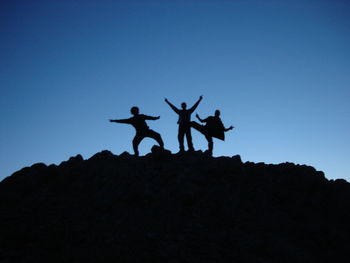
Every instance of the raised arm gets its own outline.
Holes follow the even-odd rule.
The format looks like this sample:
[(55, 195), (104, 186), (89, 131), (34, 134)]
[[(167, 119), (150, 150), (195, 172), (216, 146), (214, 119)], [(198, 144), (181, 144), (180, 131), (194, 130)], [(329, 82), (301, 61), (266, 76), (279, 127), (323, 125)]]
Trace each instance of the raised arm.
[(173, 104), (169, 102), (167, 98), (165, 98), (165, 102), (178, 114), (179, 114), (180, 110), (176, 108)]
[(189, 110), (191, 113), (195, 110), (203, 98), (203, 96), (200, 96), (198, 100)]
[(205, 122), (205, 120), (201, 119), (197, 113), (196, 115), (197, 119), (201, 122), (203, 122), (201, 123)]
[(111, 119), (108, 121), (113, 122), (119, 123), (130, 124), (130, 122), (131, 124), (130, 119), (117, 119), (113, 120)]

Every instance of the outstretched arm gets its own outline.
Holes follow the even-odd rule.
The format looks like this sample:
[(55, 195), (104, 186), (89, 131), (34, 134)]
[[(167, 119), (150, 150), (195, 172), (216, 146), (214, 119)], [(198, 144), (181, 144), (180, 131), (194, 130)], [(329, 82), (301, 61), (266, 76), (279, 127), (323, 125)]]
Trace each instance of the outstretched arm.
[(203, 96), (200, 96), (197, 102), (189, 109), (191, 113), (192, 112), (197, 108), (197, 107), (203, 98)]
[(122, 123), (126, 124), (130, 124), (130, 119), (116, 119), (114, 120), (110, 119), (109, 121), (111, 122)]
[(156, 117), (144, 115), (144, 118), (147, 120), (157, 120), (161, 117), (159, 116)]
[(201, 119), (197, 113), (196, 115), (197, 119), (201, 122), (203, 122), (201, 123), (205, 122), (205, 120)]
[(179, 114), (180, 110), (176, 108), (173, 104), (169, 102), (167, 98), (165, 98), (165, 102), (178, 114)]
[(224, 131), (226, 132), (233, 129), (235, 127), (231, 126), (229, 128), (225, 128)]

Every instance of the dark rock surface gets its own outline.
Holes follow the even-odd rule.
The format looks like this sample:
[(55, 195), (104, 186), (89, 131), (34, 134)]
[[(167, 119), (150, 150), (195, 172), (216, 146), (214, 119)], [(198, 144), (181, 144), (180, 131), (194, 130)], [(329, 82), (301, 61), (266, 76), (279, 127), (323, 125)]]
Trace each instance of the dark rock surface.
[(21, 170), (0, 182), (0, 262), (192, 262), (266, 262), (270, 263), (293, 262), (350, 262), (350, 184), (344, 180), (327, 180), (322, 173), (308, 166), (285, 163), (277, 165), (269, 165), (262, 163), (242, 163), (239, 156), (214, 158), (199, 152), (176, 155), (153, 148), (151, 153), (143, 157), (135, 157), (125, 153), (117, 156), (105, 150), (84, 161), (80, 154), (59, 165), (36, 164)]

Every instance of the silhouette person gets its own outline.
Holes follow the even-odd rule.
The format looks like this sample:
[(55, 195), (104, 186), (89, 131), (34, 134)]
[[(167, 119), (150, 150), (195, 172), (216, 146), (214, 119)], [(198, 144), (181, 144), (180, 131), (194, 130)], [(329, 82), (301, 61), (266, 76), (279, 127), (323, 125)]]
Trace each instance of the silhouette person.
[(203, 134), (208, 142), (208, 149), (207, 151), (211, 156), (213, 152), (213, 137), (223, 140), (225, 139), (225, 135), (224, 133), (235, 128), (232, 126), (228, 127), (230, 128), (225, 128), (220, 118), (220, 111), (216, 110), (214, 116), (210, 116), (205, 119), (201, 119), (197, 113), (196, 115), (197, 119), (201, 122), (207, 124), (203, 125), (202, 125), (194, 121), (191, 122), (191, 127), (192, 127)]
[(194, 151), (192, 140), (190, 125), (190, 121), (191, 115), (197, 107), (201, 101), (203, 97), (201, 96), (200, 96), (197, 102), (189, 109), (187, 109), (187, 105), (184, 101), (181, 105), (181, 110), (177, 108), (165, 98), (165, 102), (179, 115), (179, 118), (177, 124), (179, 125), (178, 128), (178, 137), (180, 152), (184, 152), (184, 137), (186, 136), (188, 148), (189, 151)]
[(136, 129), (136, 134), (132, 142), (134, 151), (136, 156), (140, 155), (139, 154), (138, 147), (140, 143), (143, 139), (147, 137), (152, 138), (157, 141), (157, 142), (162, 149), (164, 149), (164, 144), (160, 134), (152, 130), (147, 126), (146, 121), (147, 120), (157, 120), (161, 117), (160, 116), (154, 117), (141, 114), (139, 114), (139, 108), (137, 107), (132, 107), (130, 111), (133, 115), (132, 117), (127, 119), (123, 119), (109, 120), (111, 122), (130, 124)]

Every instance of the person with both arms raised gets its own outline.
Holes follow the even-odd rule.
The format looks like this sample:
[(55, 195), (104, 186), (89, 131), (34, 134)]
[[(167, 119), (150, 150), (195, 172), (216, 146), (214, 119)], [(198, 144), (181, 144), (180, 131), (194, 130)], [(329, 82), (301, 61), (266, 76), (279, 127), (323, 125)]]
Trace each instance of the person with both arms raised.
[(110, 120), (110, 122), (112, 122), (130, 124), (136, 129), (136, 134), (132, 142), (134, 151), (136, 156), (140, 155), (139, 154), (138, 147), (140, 143), (143, 139), (147, 137), (152, 138), (158, 142), (159, 146), (163, 149), (164, 149), (164, 144), (160, 134), (152, 130), (147, 126), (146, 121), (147, 120), (157, 120), (161, 117), (160, 116), (154, 117), (141, 114), (139, 114), (139, 108), (137, 107), (132, 107), (130, 111), (134, 115), (130, 118), (126, 119), (122, 119)]
[(191, 115), (195, 110), (201, 101), (203, 97), (201, 96), (200, 96), (197, 102), (189, 109), (187, 109), (187, 105), (184, 101), (181, 105), (181, 109), (176, 108), (173, 104), (169, 102), (167, 98), (165, 98), (165, 102), (179, 115), (178, 124), (179, 125), (178, 130), (178, 137), (180, 152), (184, 152), (184, 137), (186, 136), (189, 151), (194, 151), (192, 140), (190, 124), (191, 120)]

